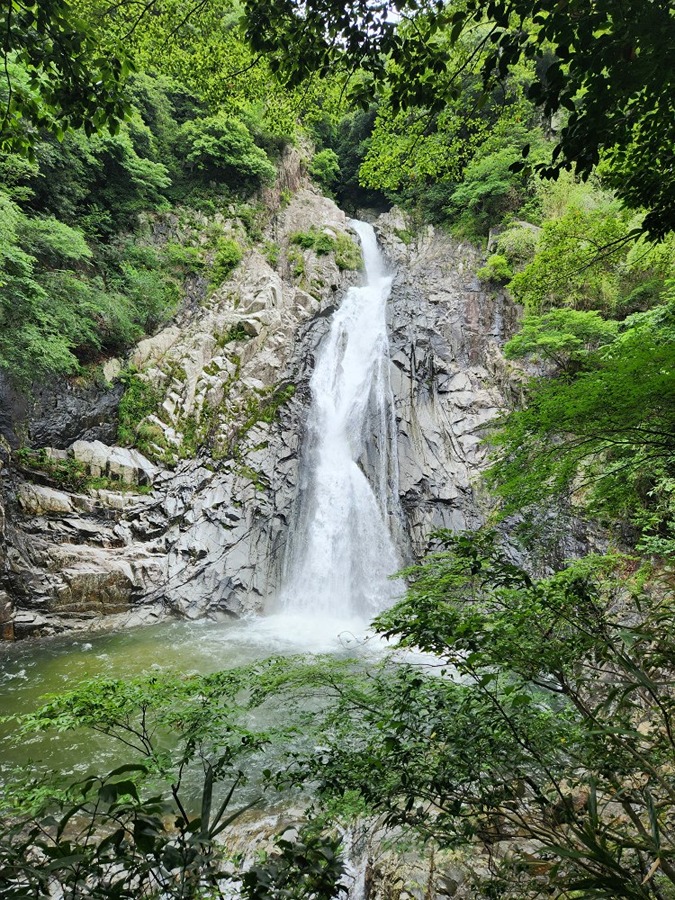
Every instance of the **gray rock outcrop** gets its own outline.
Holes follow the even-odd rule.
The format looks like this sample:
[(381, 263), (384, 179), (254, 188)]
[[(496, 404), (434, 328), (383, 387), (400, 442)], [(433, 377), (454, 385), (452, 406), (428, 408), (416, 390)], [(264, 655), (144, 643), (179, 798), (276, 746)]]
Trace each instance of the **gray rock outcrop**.
[(381, 216), (375, 225), (395, 273), (390, 314), (392, 381), (397, 417), (401, 502), (406, 515), (413, 554), (418, 557), (426, 550), (430, 533), (442, 528), (458, 531), (478, 527), (483, 521), (487, 503), (480, 490), (479, 477), (486, 465), (485, 428), (505, 406), (513, 375), (499, 349), (514, 331), (518, 315), (516, 307), (502, 291), (489, 291), (474, 275), (483, 260), (478, 250), (428, 226), (413, 239), (402, 213), (395, 211)]
[[(351, 235), (345, 215), (329, 200), (303, 187), (271, 223), (269, 237), (277, 242), (282, 256), (277, 270), (253, 248), (232, 276), (191, 314), (138, 344), (130, 357), (137, 379), (150, 387), (160, 402), (137, 426), (155, 463), (137, 451), (101, 441), (76, 439), (64, 450), (45, 448), (44, 457), (51, 462), (75, 461), (79, 474), (98, 480), (77, 493), (55, 484), (49, 468), (29, 481), (16, 470), (5, 481), (8, 514), (3, 583), (12, 599), (16, 635), (87, 625), (102, 613), (132, 613), (141, 605), (190, 617), (234, 615), (264, 608), (276, 584), (284, 537), (295, 493), (297, 458), (314, 348), (339, 295), (359, 274), (341, 271), (332, 254), (318, 255), (291, 242), (295, 232), (328, 229), (334, 234)], [(39, 421), (31, 429), (41, 434)]]

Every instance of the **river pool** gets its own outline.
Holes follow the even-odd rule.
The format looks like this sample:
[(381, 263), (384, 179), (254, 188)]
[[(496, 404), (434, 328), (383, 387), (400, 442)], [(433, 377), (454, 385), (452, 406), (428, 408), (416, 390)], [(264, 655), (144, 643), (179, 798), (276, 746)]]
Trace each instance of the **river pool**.
[[(325, 653), (346, 656), (381, 657), (385, 644), (368, 633), (366, 621), (359, 619), (314, 619), (305, 615), (274, 615), (268, 617), (217, 623), (206, 621), (172, 621), (107, 633), (75, 634), (39, 640), (0, 645), (0, 715), (6, 716), (33, 711), (45, 696), (73, 689), (84, 680), (99, 676), (128, 677), (151, 671), (158, 671), (203, 674), (279, 656)], [(34, 764), (73, 774), (89, 771), (93, 764), (114, 766), (117, 754), (107, 739), (88, 732), (46, 733), (17, 744), (11, 739), (13, 724), (0, 724), (2, 747), (0, 770), (16, 764), (23, 766)]]

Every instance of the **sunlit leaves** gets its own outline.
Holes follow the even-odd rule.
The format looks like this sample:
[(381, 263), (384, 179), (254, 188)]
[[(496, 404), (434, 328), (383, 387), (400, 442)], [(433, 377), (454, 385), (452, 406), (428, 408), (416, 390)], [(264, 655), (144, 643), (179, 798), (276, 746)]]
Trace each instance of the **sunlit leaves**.
[[(675, 454), (675, 409), (674, 306), (672, 300), (654, 310), (630, 317), (614, 339), (603, 349), (584, 351), (577, 347), (577, 372), (571, 376), (531, 381), (527, 406), (507, 414), (490, 439), (500, 449), (489, 480), (504, 499), (506, 512), (512, 512), (562, 496), (585, 505), (605, 520), (631, 520), (648, 529), (667, 528), (674, 511), (659, 507), (659, 484), (672, 477)], [(530, 330), (519, 344), (524, 351), (526, 340), (542, 340)]]
[[(534, 164), (543, 176), (554, 178), (573, 165), (582, 177), (587, 177), (604, 156), (611, 163), (613, 187), (629, 207), (649, 209), (642, 227), (657, 239), (673, 228), (673, 118), (668, 112), (675, 86), (672, 68), (662, 64), (671, 54), (675, 26), (668, 0), (593, 1), (577, 12), (575, 4), (534, 4), (528, 0), (502, 0), (485, 5), (477, 0), (447, 5), (409, 0), (393, 4), (395, 16), (387, 3), (361, 2), (347, 6), (336, 0), (275, 3), (251, 0), (246, 5), (247, 37), (259, 51), (269, 54), (275, 68), (292, 84), (297, 84), (313, 72), (327, 71), (330, 65), (368, 72), (374, 81), (388, 84), (393, 112), (413, 106), (437, 112), (456, 96), (465, 64), (447, 51), (478, 31), (475, 46), (485, 92), (490, 93), (523, 59), (534, 64), (536, 73), (527, 94), (548, 119), (564, 110), (568, 115), (560, 128), (553, 160)], [(359, 98), (367, 104), (372, 93)]]
[(119, 58), (102, 53), (92, 29), (66, 0), (41, 0), (37, 2), (5, 4), (0, 13), (0, 29), (3, 35), (3, 55), (6, 62), (5, 77), (0, 87), (0, 149), (30, 152), (35, 139), (35, 129), (47, 129), (61, 139), (66, 129), (83, 128), (88, 135), (109, 127), (115, 131), (129, 110), (123, 88), (130, 66)]

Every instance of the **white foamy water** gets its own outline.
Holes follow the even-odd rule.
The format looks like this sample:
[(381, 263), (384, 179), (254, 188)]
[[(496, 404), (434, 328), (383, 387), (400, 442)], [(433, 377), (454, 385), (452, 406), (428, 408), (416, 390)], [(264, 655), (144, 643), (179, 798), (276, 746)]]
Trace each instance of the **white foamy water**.
[(389, 605), (401, 592), (401, 585), (389, 578), (401, 566), (391, 534), (398, 512), (398, 483), (392, 397), (389, 379), (389, 355), (385, 313), (392, 280), (385, 270), (372, 225), (353, 221), (363, 247), (366, 284), (351, 288), (332, 318), (329, 332), (321, 343), (310, 385), (312, 399), (301, 461), (298, 505), (285, 559), (284, 581), (279, 606), (284, 612), (322, 620), (328, 617), (368, 618)]

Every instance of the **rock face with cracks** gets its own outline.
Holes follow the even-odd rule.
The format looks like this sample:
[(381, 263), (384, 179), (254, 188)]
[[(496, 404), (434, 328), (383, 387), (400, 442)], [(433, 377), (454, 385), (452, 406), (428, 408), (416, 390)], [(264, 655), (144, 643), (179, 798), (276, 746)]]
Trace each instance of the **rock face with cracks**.
[[(69, 423), (60, 455), (75, 460), (95, 481), (76, 493), (46, 480), (27, 481), (9, 464), (2, 471), (5, 514), (0, 591), (0, 621), (11, 622), (16, 636), (90, 625), (104, 613), (140, 622), (169, 611), (191, 618), (228, 616), (269, 609), (279, 584), (285, 544), (292, 517), (315, 353), (337, 303), (360, 274), (340, 270), (332, 253), (320, 255), (292, 241), (299, 231), (351, 235), (346, 217), (331, 201), (302, 185), (285, 208), (276, 210), (264, 238), (278, 249), (274, 266), (259, 249), (248, 250), (236, 271), (211, 295), (194, 304), (171, 325), (137, 345), (130, 358), (134, 378), (146, 385), (158, 402), (135, 426), (143, 452), (114, 446), (114, 437), (102, 427), (92, 432), (90, 415)], [(473, 274), (481, 262), (477, 250), (428, 229), (407, 245), (400, 238), (406, 223), (395, 211), (380, 218), (376, 227), (395, 274), (390, 307), (391, 371), (397, 421), (401, 502), (408, 525), (400, 549), (403, 562), (424, 552), (430, 532), (440, 527), (461, 529), (479, 524), (484, 512), (475, 484), (485, 461), (480, 441), (484, 427), (504, 405), (512, 384), (499, 348), (515, 326), (515, 309), (503, 295), (486, 293)], [(30, 433), (51, 436), (54, 416), (46, 422), (42, 397)]]
[(458, 531), (480, 526), (487, 506), (480, 493), (479, 477), (486, 464), (485, 428), (502, 410), (514, 388), (513, 375), (500, 349), (514, 332), (518, 310), (502, 291), (489, 291), (474, 275), (483, 262), (477, 250), (429, 227), (405, 244), (399, 236), (408, 234), (405, 220), (395, 211), (379, 218), (376, 228), (395, 273), (390, 310), (390, 338), (393, 388), (397, 421), (401, 502), (406, 516), (413, 555), (417, 557), (427, 548), (429, 534), (440, 527)]

